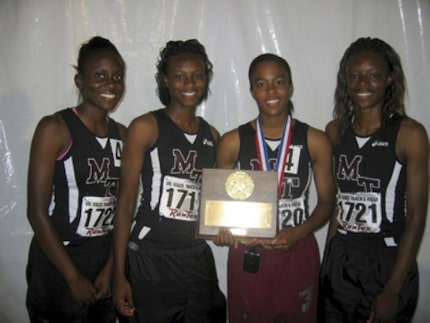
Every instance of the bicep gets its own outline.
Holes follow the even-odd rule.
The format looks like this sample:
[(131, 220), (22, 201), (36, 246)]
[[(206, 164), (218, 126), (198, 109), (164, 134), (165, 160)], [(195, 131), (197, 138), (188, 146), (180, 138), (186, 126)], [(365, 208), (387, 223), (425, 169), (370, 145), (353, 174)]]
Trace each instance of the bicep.
[(62, 126), (51, 120), (43, 120), (37, 125), (31, 145), (27, 182), (28, 208), (31, 211), (28, 216), (32, 216), (36, 214), (47, 213), (52, 193), (54, 172), (57, 157), (64, 148), (70, 143), (70, 139), (68, 135), (68, 131)]
[(235, 169), (238, 158), (240, 145), (238, 133), (236, 132), (229, 132), (222, 136), (217, 146), (216, 161), (216, 167), (223, 169)]
[(408, 130), (406, 135), (406, 133), (401, 134), (400, 143), (404, 148), (404, 157), (406, 162), (407, 176), (407, 199), (408, 217), (417, 214), (420, 216), (424, 217), (426, 213), (428, 201), (429, 169), (429, 143), (427, 135), (424, 128), (420, 125), (415, 125)]
[(314, 173), (315, 183), (318, 196), (318, 199), (326, 200), (331, 202), (334, 201), (335, 189), (335, 183), (333, 173), (333, 158), (331, 144), (327, 136), (322, 132), (312, 129), (309, 133), (309, 148), (311, 156), (313, 173)]
[(127, 199), (134, 199), (137, 192), (140, 175), (143, 166), (145, 154), (154, 144), (158, 135), (158, 128), (146, 119), (142, 120), (136, 120), (131, 123), (124, 141), (124, 146), (121, 161), (120, 188), (120, 197)]

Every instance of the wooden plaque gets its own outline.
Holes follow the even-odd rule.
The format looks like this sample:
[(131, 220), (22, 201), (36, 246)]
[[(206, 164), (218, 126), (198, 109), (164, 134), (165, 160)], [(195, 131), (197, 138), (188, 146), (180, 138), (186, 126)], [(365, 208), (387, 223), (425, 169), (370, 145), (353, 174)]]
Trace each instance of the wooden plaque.
[(219, 227), (229, 228), (234, 236), (256, 238), (273, 238), (277, 232), (277, 206), (278, 202), (277, 193), (277, 172), (239, 170), (212, 169), (203, 169), (200, 206), (199, 218), (198, 219), (196, 236), (199, 238), (209, 238), (218, 234)]

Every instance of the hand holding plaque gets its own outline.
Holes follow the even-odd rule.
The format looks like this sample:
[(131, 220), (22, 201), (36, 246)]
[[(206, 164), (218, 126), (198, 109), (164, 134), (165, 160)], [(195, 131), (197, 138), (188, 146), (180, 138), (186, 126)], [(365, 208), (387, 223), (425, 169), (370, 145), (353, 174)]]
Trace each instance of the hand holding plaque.
[(200, 208), (200, 214), (198, 219), (197, 232), (197, 237), (205, 238), (217, 235), (220, 227), (229, 228), (234, 236), (260, 238), (272, 238), (276, 235), (277, 229), (277, 176), (276, 172), (237, 170), (213, 169), (203, 169)]

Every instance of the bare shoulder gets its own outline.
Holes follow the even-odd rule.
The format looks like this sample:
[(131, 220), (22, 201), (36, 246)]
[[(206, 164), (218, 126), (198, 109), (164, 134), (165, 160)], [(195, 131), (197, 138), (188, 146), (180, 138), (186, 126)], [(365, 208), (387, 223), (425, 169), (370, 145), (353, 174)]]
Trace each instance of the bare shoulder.
[(308, 131), (308, 142), (314, 144), (329, 144), (329, 139), (327, 134), (323, 131), (319, 129), (309, 126)]
[(235, 168), (236, 163), (239, 155), (240, 145), (239, 133), (238, 129), (234, 129), (229, 131), (222, 135), (222, 136), (217, 147), (217, 151), (216, 162), (217, 168), (231, 169)]
[(308, 144), (309, 150), (312, 160), (314, 160), (323, 157), (331, 158), (332, 154), (332, 150), (330, 141), (328, 135), (323, 131), (319, 129), (312, 127), (308, 127)]
[(335, 120), (332, 120), (326, 125), (325, 130), (325, 131), (331, 143), (333, 143), (336, 141), (336, 137), (337, 127)]
[(409, 159), (411, 154), (416, 154), (428, 156), (429, 146), (429, 141), (427, 132), (425, 128), (422, 124), (415, 120), (411, 118), (407, 118), (402, 121), (399, 130), (397, 140), (396, 148), (398, 155), (401, 160), (405, 160)]
[(425, 135), (427, 138), (427, 133), (425, 127), (420, 123), (414, 119), (410, 118), (405, 118), (402, 122), (400, 126), (399, 132), (402, 133), (410, 134)]
[(239, 142), (239, 131), (237, 127), (236, 129), (235, 129), (228, 131), (221, 136), (220, 143), (226, 144), (230, 143)]
[(31, 160), (50, 160), (56, 157), (67, 149), (71, 145), (72, 140), (70, 132), (62, 116), (58, 113), (53, 113), (55, 114), (45, 116), (41, 118), (37, 125), (32, 139), (31, 150)]
[(159, 130), (157, 122), (154, 115), (150, 112), (137, 117), (132, 120), (127, 130), (126, 141), (131, 142), (140, 146), (150, 147), (154, 145), (158, 137)]
[(156, 120), (155, 116), (151, 113), (147, 113), (137, 117), (132, 120), (128, 128), (129, 131), (140, 131), (151, 132), (158, 129), (157, 121)]
[(58, 113), (53, 113), (55, 114), (48, 115), (41, 118), (37, 125), (35, 132), (34, 138), (37, 140), (38, 137), (49, 138), (51, 142), (61, 143), (65, 145), (69, 143), (71, 139), (71, 135), (67, 126), (62, 116)]

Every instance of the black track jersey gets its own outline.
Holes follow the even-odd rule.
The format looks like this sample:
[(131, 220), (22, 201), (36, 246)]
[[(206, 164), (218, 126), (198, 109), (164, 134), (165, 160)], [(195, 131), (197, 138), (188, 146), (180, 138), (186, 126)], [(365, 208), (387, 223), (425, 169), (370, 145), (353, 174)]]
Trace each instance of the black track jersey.
[[(387, 124), (384, 131), (380, 130), (366, 138), (361, 138), (355, 134), (351, 126), (347, 128), (342, 143), (335, 152), (335, 174), (338, 185), (338, 232), (345, 234), (352, 238), (360, 239), (360, 243), (364, 243), (368, 245), (379, 244), (390, 246), (396, 246), (399, 241), (405, 226), (406, 216), (405, 194), (406, 190), (406, 168), (398, 159), (395, 152), (396, 140), (398, 132), (402, 119), (396, 118)], [(361, 148), (359, 144), (361, 139)]]
[(72, 136), (72, 143), (65, 155), (58, 158), (55, 166), (54, 183), (54, 197), (52, 203), (52, 219), (63, 241), (75, 241), (82, 238), (104, 236), (112, 230), (112, 226), (116, 200), (117, 183), (119, 179), (122, 147), (122, 141), (117, 124), (113, 119), (109, 118), (109, 132), (107, 137), (100, 138), (93, 134), (81, 121), (74, 110), (69, 108), (59, 112), (63, 118)]
[(157, 121), (159, 132), (159, 136), (155, 146), (146, 153), (142, 173), (142, 181), (143, 189), (139, 208), (136, 216), (135, 225), (132, 233), (131, 240), (138, 243), (143, 238), (154, 241), (163, 242), (184, 242), (194, 240), (196, 223), (198, 212), (200, 196), (200, 188), (202, 169), (215, 167), (215, 141), (212, 135), (209, 124), (200, 117), (199, 130), (194, 134), (184, 133), (170, 118), (164, 110), (151, 111)]
[[(308, 193), (312, 178), (312, 173), (310, 157), (307, 144), (307, 137), (308, 125), (297, 120), (296, 119), (293, 128), (291, 141), (285, 167), (285, 173), (282, 184), (281, 193), (278, 210), (279, 224), (280, 229), (287, 227), (300, 225), (306, 221), (309, 217), (308, 202)], [(259, 170), (260, 168), (257, 152), (256, 137), (256, 131), (251, 125), (251, 123), (247, 123), (239, 127), (240, 144), (239, 159), (238, 167), (242, 169), (255, 170)], [(279, 147), (273, 150), (268, 146), (269, 165), (273, 168), (275, 164)]]

